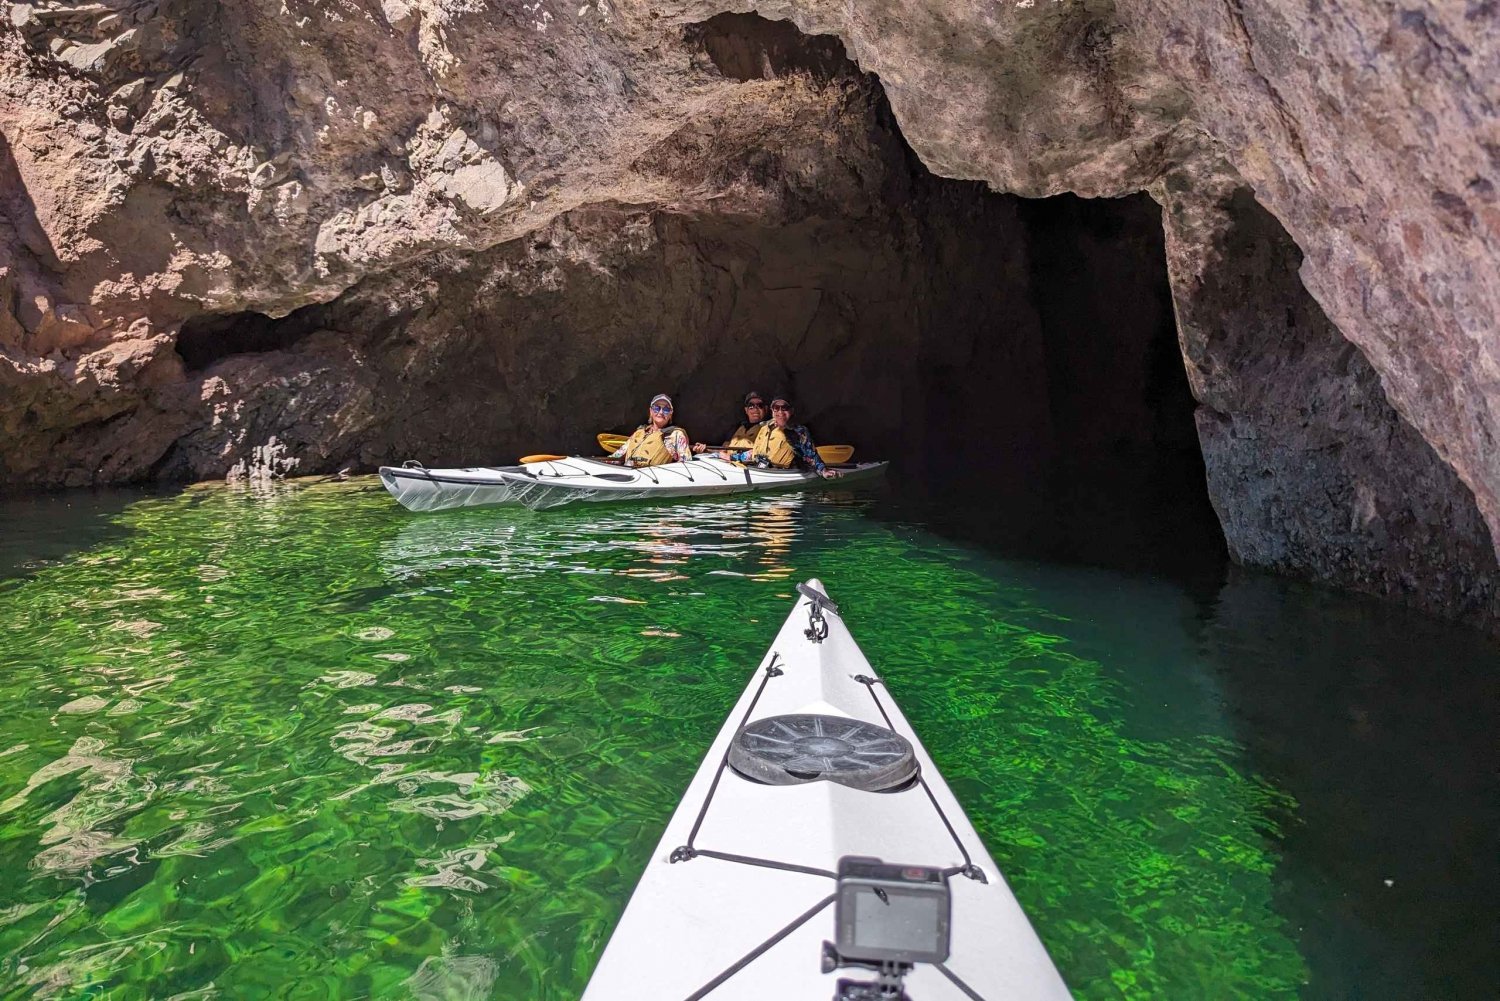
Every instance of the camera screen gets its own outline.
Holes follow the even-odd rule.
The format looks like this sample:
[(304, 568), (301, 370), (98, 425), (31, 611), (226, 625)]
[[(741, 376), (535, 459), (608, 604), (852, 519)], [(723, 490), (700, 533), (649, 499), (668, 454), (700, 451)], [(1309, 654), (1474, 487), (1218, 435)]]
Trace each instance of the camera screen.
[(923, 953), (946, 953), (945, 943), (940, 938), (946, 900), (934, 894), (911, 894), (888, 890), (883, 898), (871, 887), (860, 887), (853, 897), (855, 946), (860, 949), (895, 950)]

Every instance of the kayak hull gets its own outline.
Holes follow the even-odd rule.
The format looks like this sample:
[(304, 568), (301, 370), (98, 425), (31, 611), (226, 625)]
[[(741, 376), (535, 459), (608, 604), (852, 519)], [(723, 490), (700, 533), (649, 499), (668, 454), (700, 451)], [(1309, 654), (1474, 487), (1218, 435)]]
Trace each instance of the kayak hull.
[(416, 467), (380, 467), (379, 474), (382, 484), (398, 502), (411, 511), (426, 512), (455, 508), (512, 503), (515, 492), (510, 483), (499, 475), (506, 467), (477, 467), (432, 470)]
[[(819, 644), (806, 637), (811, 601), (802, 597), (714, 742), (657, 845), (584, 993), (584, 1001), (667, 999), (830, 1001), (840, 978), (868, 979), (870, 974), (856, 969), (822, 972), (822, 942), (835, 939), (833, 906), (818, 907), (835, 890), (831, 872), (843, 855), (865, 855), (903, 864), (977, 868), (985, 879), (952, 875), (952, 949), (946, 968), (981, 998), (1059, 1001), (1071, 995), (978, 835), (904, 716), (834, 612), (824, 613), (829, 635)], [(911, 742), (923, 782), (895, 792), (867, 792), (821, 780), (799, 785), (761, 785), (720, 766), (741, 723), (791, 713), (817, 713), (888, 726)], [(962, 1001), (968, 996), (938, 967), (919, 964), (905, 980), (911, 1001)], [(735, 965), (809, 911), (813, 915), (737, 971)], [(800, 868), (773, 868), (725, 859), (722, 855), (760, 859)], [(681, 847), (688, 846), (707, 853), (685, 858)], [(698, 992), (732, 970), (708, 993)]]
[(576, 502), (671, 499), (805, 488), (826, 483), (845, 485), (883, 476), (887, 462), (861, 463), (841, 469), (842, 476), (830, 482), (803, 470), (762, 469), (737, 465), (712, 457), (696, 457), (689, 461), (633, 469), (589, 458), (572, 457), (517, 466), (440, 469), (380, 467), (381, 482), (397, 501), (414, 512), (495, 504), (519, 504), (534, 509), (546, 509)]

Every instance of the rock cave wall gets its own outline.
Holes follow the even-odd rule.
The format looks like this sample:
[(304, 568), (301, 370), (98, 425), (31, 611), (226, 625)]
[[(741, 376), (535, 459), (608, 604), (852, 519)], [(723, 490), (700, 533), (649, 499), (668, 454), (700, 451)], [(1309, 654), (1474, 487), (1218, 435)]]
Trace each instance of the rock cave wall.
[[(1152, 249), (1142, 202), (1094, 211), (983, 194), (1122, 196), (1148, 190), (1165, 207), (1166, 259), (1212, 498), (1236, 558), (1494, 623), (1494, 528), (1500, 524), (1496, 312), (1496, 94), (1497, 13), (1490, 5), (1393, 11), (1370, 2), (1191, 7), (1165, 0), (830, 5), (800, 0), (725, 5), (411, 0), (285, 1), (104, 0), (82, 4), (5, 3), (0, 35), (0, 442), (0, 475), (10, 487), (216, 476), (274, 435), (303, 473), (421, 453), (436, 461), (581, 444), (599, 414), (625, 425), (643, 380), (670, 383), (709, 427), (745, 381), (792, 381), (828, 434), (929, 462), (928, 429), (979, 411), (1011, 433), (995, 467), (1023, 470), (1062, 453), (1179, 446), (1184, 402), (1146, 329), (1163, 312), (1161, 285), (1118, 271), (1133, 308), (1109, 308), (1068, 292), (1066, 246)], [(1099, 428), (1128, 428), (1128, 442), (1094, 440)]]
[(1198, 401), (1196, 420), (1208, 474), (1209, 492), (1234, 560), (1406, 601), (1497, 628), (1500, 581), (1490, 534), (1467, 487), (1390, 403), (1367, 357), (1332, 324), (1298, 278), (1304, 257), (1277, 220), (1264, 209), (1231, 170), (1165, 185), (1168, 256), (1188, 374)]
[(1500, 273), (1492, 266), (1500, 253), (1500, 73), (1500, 4), (1391, 4), (1366, 0), (1201, 4), (1172, 0), (1030, 0), (980, 5), (873, 0), (855, 6), (791, 0), (758, 0), (757, 12), (840, 37), (863, 69), (879, 75), (908, 141), (933, 171), (946, 177), (983, 179), (996, 189), (1040, 197), (1065, 191), (1112, 196), (1232, 169), (1302, 250), (1301, 281), (1339, 332), (1366, 355), (1390, 403), (1470, 489), (1493, 541), (1500, 530), (1500, 335)]

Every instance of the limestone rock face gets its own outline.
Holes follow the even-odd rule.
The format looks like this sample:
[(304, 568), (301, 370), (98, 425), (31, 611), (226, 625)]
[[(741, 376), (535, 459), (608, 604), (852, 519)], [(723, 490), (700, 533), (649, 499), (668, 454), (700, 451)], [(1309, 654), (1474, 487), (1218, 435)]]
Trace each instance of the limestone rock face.
[[(111, 483), (158, 476), (218, 476), (276, 435), (306, 471), (414, 454), (470, 459), (481, 438), (553, 431), (660, 372), (716, 393), (749, 369), (784, 378), (795, 365), (850, 423), (863, 385), (930, 415), (933, 371), (962, 371), (964, 357), (1008, 354), (1016, 366), (1049, 364), (1037, 337), (1049, 324), (1028, 283), (997, 279), (995, 302), (962, 316), (942, 275), (972, 276), (968, 260), (1028, 275), (1035, 260), (1015, 211), (914, 181), (901, 135), (931, 172), (1025, 196), (1152, 194), (1166, 209), (1167, 261), (1212, 496), (1236, 557), (1481, 620), (1494, 615), (1494, 541), (1500, 528), (1500, 275), (1500, 8), (1486, 3), (1393, 7), (1370, 0), (1197, 4), (1176, 0), (1000, 0), (996, 3), (640, 0), (222, 0), (40, 0), (0, 4), (0, 473), (8, 487)], [(620, 321), (611, 293), (640, 310), (675, 308), (662, 333)], [(1008, 402), (1027, 442), (1048, 402), (1019, 391)], [(948, 317), (987, 333), (945, 344), (933, 334)], [(447, 429), (422, 386), (440, 390), (464, 435)], [(752, 303), (775, 323), (744, 325), (724, 302)], [(892, 375), (911, 356), (931, 365), (926, 381)]]
[(1500, 578), (1489, 534), (1468, 490), (1425, 440), (1391, 407), (1366, 356), (1344, 339), (1297, 279), (1303, 257), (1277, 221), (1258, 204), (1231, 169), (1175, 172), (1162, 187), (1169, 264), (1189, 381), (1200, 404), (1196, 416), (1210, 492), (1232, 554), (1240, 562), (1293, 572), (1360, 590), (1408, 597), (1493, 627), (1500, 626)]
[(941, 175), (984, 179), (997, 189), (1038, 196), (1066, 190), (1109, 196), (1148, 187), (1174, 169), (1202, 158), (1227, 160), (1303, 251), (1302, 281), (1343, 336), (1365, 352), (1391, 402), (1471, 488), (1493, 536), (1500, 533), (1500, 269), (1500, 21), (1500, 7), (1490, 3), (1390, 5), (1367, 0), (1189, 3), (1182, 0), (1008, 0), (994, 4), (901, 3), (889, 0), (849, 5), (770, 0), (755, 9), (843, 39), (863, 69), (879, 74), (904, 133), (918, 154)]

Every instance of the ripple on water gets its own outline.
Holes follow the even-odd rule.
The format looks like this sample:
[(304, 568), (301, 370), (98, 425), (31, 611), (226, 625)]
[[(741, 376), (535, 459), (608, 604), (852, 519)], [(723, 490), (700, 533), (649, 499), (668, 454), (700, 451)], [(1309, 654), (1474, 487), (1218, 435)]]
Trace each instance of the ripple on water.
[(446, 955), (425, 959), (414, 974), (403, 983), (414, 1001), (452, 1001), (459, 998), (488, 998), (498, 973), (498, 966), (492, 958), (475, 955)]
[(340, 670), (324, 673), (317, 680), (341, 689), (374, 685), (378, 680), (377, 675), (367, 672), (348, 670)]
[(478, 893), (489, 889), (492, 884), (485, 881), (482, 872), (497, 846), (514, 836), (513, 832), (502, 839), (483, 841), (444, 852), (439, 859), (420, 858), (416, 866), (432, 870), (426, 874), (410, 876), (406, 881), (407, 886), (439, 888), (467, 893)]

